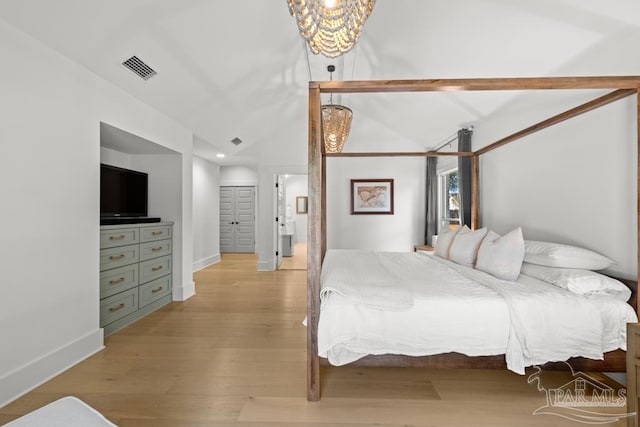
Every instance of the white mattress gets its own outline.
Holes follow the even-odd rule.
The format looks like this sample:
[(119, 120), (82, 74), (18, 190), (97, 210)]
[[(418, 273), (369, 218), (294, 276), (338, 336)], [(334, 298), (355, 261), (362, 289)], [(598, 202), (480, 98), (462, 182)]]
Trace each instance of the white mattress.
[[(327, 252), (323, 266), (321, 311), (318, 332), (319, 355), (335, 365), (347, 364), (367, 355), (398, 354), (417, 356), (456, 352), (472, 356), (507, 354), (507, 366), (516, 372), (524, 374), (524, 366), (579, 356), (601, 359), (603, 352), (625, 347), (626, 322), (637, 322), (635, 313), (629, 304), (606, 297), (583, 297), (529, 277), (521, 276), (517, 282), (504, 282), (485, 273), (449, 262), (425, 252), (409, 253), (381, 253), (342, 250)], [(363, 296), (368, 293), (362, 289), (353, 296), (350, 291), (355, 273), (359, 276), (360, 286), (369, 281), (375, 281), (375, 294), (370, 305)], [(367, 264), (361, 259), (357, 264), (350, 260), (354, 257), (372, 257), (369, 262), (377, 264), (376, 268), (356, 272), (348, 266)], [(385, 286), (402, 288), (403, 292), (394, 291), (389, 297), (388, 309), (380, 307)], [(339, 281), (345, 270), (350, 277), (345, 288)], [(373, 270), (373, 278), (366, 272)], [(543, 306), (539, 311), (535, 305)]]

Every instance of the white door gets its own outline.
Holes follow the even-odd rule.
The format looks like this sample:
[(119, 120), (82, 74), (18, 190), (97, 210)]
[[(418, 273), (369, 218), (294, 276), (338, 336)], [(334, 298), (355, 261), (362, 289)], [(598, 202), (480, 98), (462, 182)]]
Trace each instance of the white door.
[(255, 191), (254, 187), (236, 187), (235, 202), (236, 209), (235, 214), (235, 232), (236, 248), (235, 252), (246, 253), (255, 253)]
[(228, 253), (255, 253), (255, 187), (226, 187), (224, 186), (220, 188), (220, 251)]
[(220, 219), (220, 252), (235, 252), (235, 235), (234, 230), (235, 224), (235, 191), (234, 187), (220, 187)]
[(276, 175), (275, 178), (275, 227), (276, 227), (275, 231), (276, 263), (275, 268), (278, 269), (282, 262), (283, 258), (282, 237), (282, 233), (285, 223), (285, 210), (284, 205), (286, 200), (285, 195), (284, 180), (281, 175)]

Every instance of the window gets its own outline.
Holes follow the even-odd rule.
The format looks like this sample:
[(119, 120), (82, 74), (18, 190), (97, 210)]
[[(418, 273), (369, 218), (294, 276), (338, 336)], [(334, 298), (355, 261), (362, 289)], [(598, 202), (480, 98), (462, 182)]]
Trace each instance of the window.
[(460, 204), (459, 181), (458, 169), (453, 169), (439, 175), (439, 185), (440, 189), (439, 193), (440, 221), (441, 226), (455, 225), (460, 226)]

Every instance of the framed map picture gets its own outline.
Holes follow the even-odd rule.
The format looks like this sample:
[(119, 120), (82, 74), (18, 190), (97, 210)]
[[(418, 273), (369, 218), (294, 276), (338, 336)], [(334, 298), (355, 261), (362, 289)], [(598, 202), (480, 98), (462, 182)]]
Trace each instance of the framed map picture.
[(362, 214), (394, 214), (394, 179), (351, 179), (351, 215)]

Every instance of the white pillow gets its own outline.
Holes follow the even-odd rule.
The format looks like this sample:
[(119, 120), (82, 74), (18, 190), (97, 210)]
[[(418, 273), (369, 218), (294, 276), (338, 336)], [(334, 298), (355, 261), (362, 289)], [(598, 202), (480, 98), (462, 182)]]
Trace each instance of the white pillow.
[(500, 279), (510, 281), (515, 281), (519, 276), (525, 253), (525, 247), (524, 240), (521, 228), (519, 227), (501, 237), (493, 231), (489, 231), (479, 247), (475, 268), (490, 274)]
[(473, 267), (476, 261), (478, 250), (482, 240), (487, 235), (487, 229), (483, 228), (472, 231), (465, 225), (456, 235), (451, 245), (449, 252), (449, 259), (458, 264)]
[(588, 249), (568, 245), (545, 242), (525, 240), (525, 255), (524, 262), (552, 267), (581, 269), (590, 270), (598, 270), (607, 268), (615, 264), (615, 261)]
[(631, 290), (625, 285), (619, 281), (604, 275), (589, 270), (577, 269), (570, 269), (549, 267), (532, 264), (524, 262), (521, 271), (524, 274), (554, 285), (582, 295), (605, 295), (627, 302), (631, 296)]
[(452, 229), (446, 226), (439, 232), (434, 250), (434, 254), (443, 258), (449, 259), (449, 255), (450, 247), (453, 241), (457, 234), (461, 229), (461, 227), (459, 227)]

